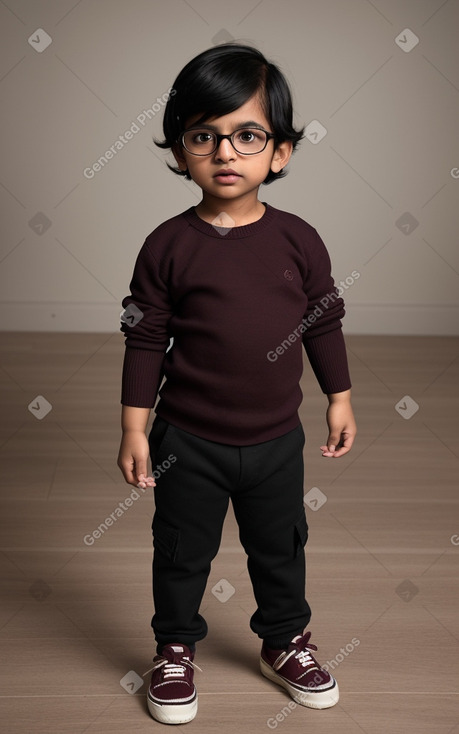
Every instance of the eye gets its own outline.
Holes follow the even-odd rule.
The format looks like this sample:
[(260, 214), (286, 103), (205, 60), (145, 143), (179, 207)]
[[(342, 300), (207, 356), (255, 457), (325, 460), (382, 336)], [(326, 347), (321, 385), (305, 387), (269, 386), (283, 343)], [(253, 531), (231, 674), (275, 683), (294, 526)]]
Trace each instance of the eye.
[(255, 131), (249, 130), (242, 130), (238, 132), (236, 137), (239, 142), (247, 144), (253, 143), (257, 138)]
[(266, 137), (265, 131), (254, 129), (243, 129), (236, 132), (236, 141), (241, 144), (246, 145), (255, 145), (264, 144)]
[(204, 131), (199, 131), (194, 133), (192, 137), (192, 143), (199, 145), (206, 144), (213, 141), (214, 137), (212, 133)]

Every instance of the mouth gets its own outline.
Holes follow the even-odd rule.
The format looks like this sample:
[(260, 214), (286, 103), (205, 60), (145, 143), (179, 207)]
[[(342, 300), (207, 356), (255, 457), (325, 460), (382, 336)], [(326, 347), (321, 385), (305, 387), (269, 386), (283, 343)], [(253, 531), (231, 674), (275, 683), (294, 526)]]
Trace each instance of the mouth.
[(238, 173), (231, 169), (223, 169), (214, 174), (213, 178), (219, 182), (229, 184), (234, 183), (241, 177)]

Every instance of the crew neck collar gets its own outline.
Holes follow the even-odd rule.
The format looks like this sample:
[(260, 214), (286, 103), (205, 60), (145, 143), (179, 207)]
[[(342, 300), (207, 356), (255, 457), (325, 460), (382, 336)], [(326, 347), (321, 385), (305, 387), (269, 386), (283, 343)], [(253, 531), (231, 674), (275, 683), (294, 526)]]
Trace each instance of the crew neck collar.
[(265, 202), (261, 202), (265, 205), (265, 211), (261, 218), (254, 222), (246, 225), (228, 228), (217, 227), (199, 217), (196, 212), (194, 207), (191, 207), (183, 213), (189, 224), (206, 235), (220, 239), (225, 239), (229, 240), (252, 236), (258, 234), (271, 224), (276, 215), (277, 210)]

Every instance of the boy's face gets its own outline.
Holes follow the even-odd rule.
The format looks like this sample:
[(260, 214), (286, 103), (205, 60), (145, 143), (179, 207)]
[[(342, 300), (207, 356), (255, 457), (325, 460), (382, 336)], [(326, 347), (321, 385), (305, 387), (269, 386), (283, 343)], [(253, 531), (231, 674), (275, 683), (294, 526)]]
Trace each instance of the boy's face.
[[(270, 139), (262, 152), (250, 155), (239, 154), (228, 139), (223, 139), (213, 154), (202, 156), (193, 155), (181, 146), (173, 150), (176, 161), (181, 170), (188, 170), (192, 179), (207, 195), (217, 199), (232, 200), (255, 193), (270, 171), (279, 172), (287, 164), (292, 152), (292, 144), (288, 142), (282, 143), (275, 148), (274, 140)], [(206, 120), (202, 128), (218, 134), (229, 135), (241, 128), (258, 126), (271, 133), (273, 132), (260, 103), (257, 95), (236, 110), (223, 116)], [(197, 116), (186, 121), (186, 130), (190, 129), (199, 118)], [(222, 171), (227, 171), (231, 169), (236, 175), (217, 175)]]

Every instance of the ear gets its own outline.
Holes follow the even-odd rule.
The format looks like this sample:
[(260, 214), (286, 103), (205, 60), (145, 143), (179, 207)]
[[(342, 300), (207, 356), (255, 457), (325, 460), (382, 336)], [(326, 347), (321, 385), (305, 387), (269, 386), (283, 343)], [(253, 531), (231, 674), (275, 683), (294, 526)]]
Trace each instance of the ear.
[(187, 170), (187, 163), (183, 153), (183, 147), (177, 143), (172, 146), (172, 152), (180, 170), (185, 171)]
[(273, 154), (273, 157), (271, 163), (271, 172), (277, 173), (281, 171), (288, 163), (291, 157), (293, 150), (293, 146), (292, 142), (288, 141), (284, 141), (277, 146)]

